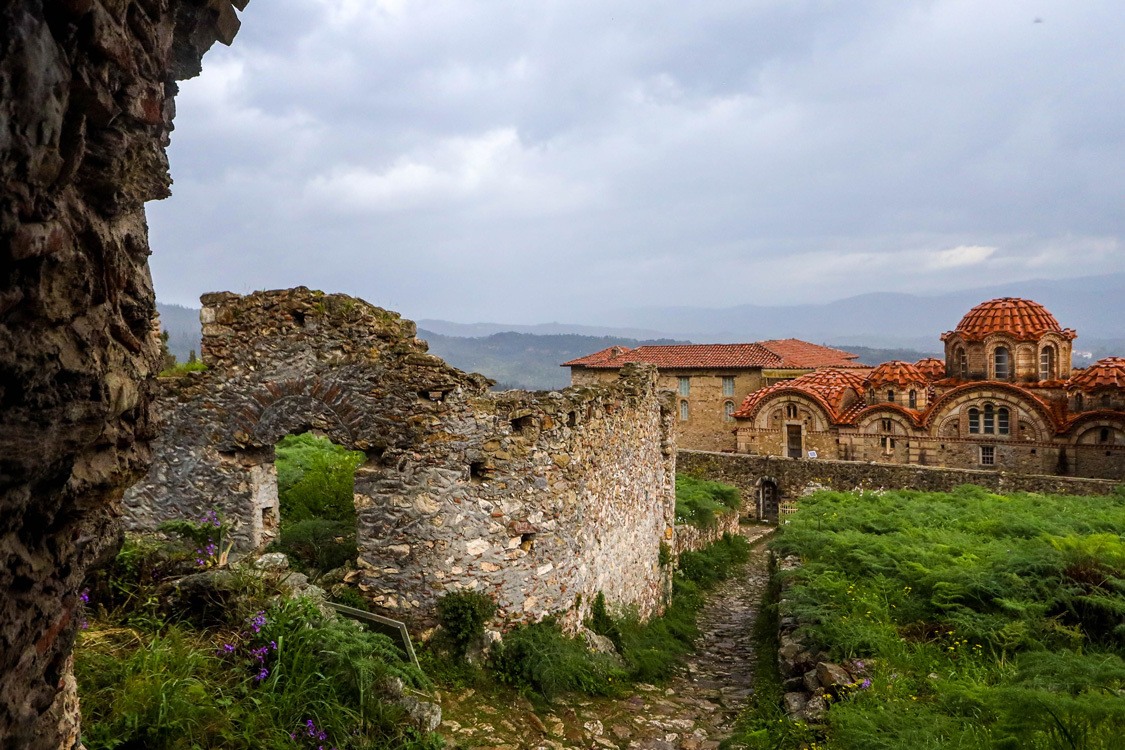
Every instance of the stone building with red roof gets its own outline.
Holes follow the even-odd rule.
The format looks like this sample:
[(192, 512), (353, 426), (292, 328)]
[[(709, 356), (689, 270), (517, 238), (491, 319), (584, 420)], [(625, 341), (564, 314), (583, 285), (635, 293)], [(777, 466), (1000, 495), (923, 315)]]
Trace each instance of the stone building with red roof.
[(617, 379), (619, 370), (626, 364), (640, 362), (656, 365), (659, 373), (659, 387), (676, 392), (676, 414), (679, 447), (688, 449), (733, 451), (735, 446), (733, 413), (748, 395), (762, 388), (807, 374), (824, 367), (845, 368), (860, 368), (855, 354), (795, 339), (783, 339), (739, 344), (646, 345), (634, 348), (614, 346), (562, 364), (571, 368), (571, 385), (578, 386), (609, 382)]
[(1117, 479), (1125, 479), (1125, 358), (1110, 356), (1080, 371), (1071, 368), (1071, 349), (1076, 331), (1064, 329), (1042, 305), (1016, 297), (990, 300), (970, 310), (955, 329), (944, 334), (945, 362), (930, 358), (915, 363), (887, 362), (866, 373), (848, 369), (821, 370), (749, 393), (735, 413), (738, 452), (809, 459), (813, 457)]

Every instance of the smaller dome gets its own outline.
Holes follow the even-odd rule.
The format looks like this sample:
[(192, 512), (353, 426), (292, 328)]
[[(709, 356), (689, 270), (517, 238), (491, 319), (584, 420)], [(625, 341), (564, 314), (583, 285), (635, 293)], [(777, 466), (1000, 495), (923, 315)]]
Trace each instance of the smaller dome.
[(1125, 357), (1109, 357), (1098, 361), (1087, 367), (1074, 373), (1068, 382), (1067, 388), (1076, 388), (1086, 391), (1090, 391), (1105, 388), (1112, 388), (1125, 389)]
[[(902, 361), (890, 361), (880, 365), (873, 370), (867, 380), (869, 386), (877, 388), (886, 385), (908, 386), (913, 385), (923, 385), (927, 384), (927, 378), (919, 368), (910, 363)], [(944, 364), (941, 369), (944, 371)]]
[[(1039, 303), (1021, 298), (1006, 297), (986, 301), (971, 309), (962, 319), (953, 333), (960, 334), (966, 341), (981, 341), (991, 334), (1004, 333), (1019, 341), (1036, 341), (1045, 334), (1053, 333), (1072, 339), (1077, 336), (1072, 329), (1062, 329), (1054, 316)], [(944, 334), (943, 340), (951, 334)]]
[(927, 380), (931, 381), (944, 378), (946, 369), (944, 361), (937, 358), (930, 357), (921, 359), (915, 363), (915, 367), (920, 371)]

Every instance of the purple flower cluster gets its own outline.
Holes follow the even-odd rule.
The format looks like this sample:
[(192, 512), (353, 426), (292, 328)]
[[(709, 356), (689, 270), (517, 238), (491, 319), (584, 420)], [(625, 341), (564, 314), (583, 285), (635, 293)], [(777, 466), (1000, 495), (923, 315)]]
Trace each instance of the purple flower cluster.
[(195, 550), (197, 556), (196, 561), (197, 566), (202, 567), (207, 567), (213, 562), (218, 549), (217, 545), (214, 542), (210, 537), (207, 544), (203, 547)]
[(212, 509), (208, 511), (200, 518), (198, 522), (203, 525), (209, 525), (215, 528), (221, 528), (221, 521), (216, 511)]
[(258, 611), (255, 616), (248, 621), (251, 628), (255, 634), (259, 633), (266, 624), (268, 622), (264, 611)]
[(308, 719), (302, 729), (296, 732), (290, 732), (290, 738), (301, 747), (310, 748), (315, 748), (315, 750), (336, 750), (335, 746), (331, 748), (326, 748), (324, 744), (328, 738), (327, 733), (322, 729), (318, 728), (312, 719)]

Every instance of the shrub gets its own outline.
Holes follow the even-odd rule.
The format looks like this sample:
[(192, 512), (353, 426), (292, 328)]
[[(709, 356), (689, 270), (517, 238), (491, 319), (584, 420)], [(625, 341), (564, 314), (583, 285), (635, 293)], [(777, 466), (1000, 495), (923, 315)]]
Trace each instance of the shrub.
[(323, 572), (335, 569), (355, 560), (358, 554), (355, 524), (327, 519), (314, 518), (283, 525), (278, 540), (270, 547), (284, 553), (297, 563), (297, 567), (315, 572)]
[(686, 475), (677, 475), (675, 480), (676, 496), (675, 514), (678, 522), (691, 524), (703, 528), (708, 528), (715, 524), (717, 514), (739, 511), (741, 501), (739, 492), (735, 487), (717, 482), (697, 479)]
[(473, 591), (466, 590), (445, 594), (438, 602), (438, 614), (444, 633), (456, 657), (463, 657), (471, 643), (482, 636), (484, 632), (484, 626), (495, 614), (496, 604), (486, 595)]
[(617, 694), (627, 677), (626, 671), (609, 655), (589, 652), (581, 641), (564, 635), (554, 620), (546, 619), (538, 623), (519, 627), (510, 632), (493, 651), (492, 665), (499, 679), (506, 684), (535, 691), (549, 699), (566, 692), (581, 692), (588, 695), (605, 696)]

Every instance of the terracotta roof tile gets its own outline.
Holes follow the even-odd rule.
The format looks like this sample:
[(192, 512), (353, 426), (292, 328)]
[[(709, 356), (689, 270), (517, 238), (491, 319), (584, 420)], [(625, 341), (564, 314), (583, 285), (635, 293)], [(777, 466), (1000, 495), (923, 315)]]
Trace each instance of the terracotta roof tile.
[(1020, 298), (1006, 297), (987, 301), (973, 308), (964, 316), (955, 330), (942, 335), (942, 341), (954, 334), (958, 334), (967, 341), (980, 341), (994, 333), (1003, 333), (1022, 341), (1035, 341), (1047, 333), (1055, 333), (1070, 339), (1077, 337), (1073, 329), (1062, 329), (1054, 316), (1041, 305), (1033, 301)]
[(830, 418), (835, 419), (843, 407), (843, 398), (849, 389), (853, 389), (861, 399), (864, 392), (864, 374), (850, 369), (826, 368), (758, 390), (748, 395), (738, 410), (732, 415), (737, 418), (751, 418), (761, 402), (769, 396), (789, 390), (805, 393), (821, 403), (829, 413)]
[(905, 387), (911, 385), (925, 385), (928, 381), (924, 374), (913, 364), (902, 361), (890, 361), (880, 365), (873, 370), (866, 381), (868, 385), (876, 388), (886, 385), (897, 385)]
[(858, 356), (841, 350), (817, 345), (795, 339), (786, 339), (742, 344), (662, 345), (647, 345), (634, 348), (611, 347), (592, 354), (563, 363), (563, 366), (593, 368), (619, 368), (630, 362), (643, 362), (669, 369), (727, 369), (750, 368), (807, 369), (824, 366), (852, 366)]
[(945, 362), (940, 359), (931, 357), (918, 360), (915, 365), (922, 373), (928, 381), (933, 381), (941, 379), (945, 377)]
[(1114, 388), (1125, 389), (1125, 357), (1109, 357), (1098, 361), (1084, 369), (1073, 373), (1067, 384), (1067, 388), (1077, 388), (1083, 390), (1093, 390), (1103, 388)]

